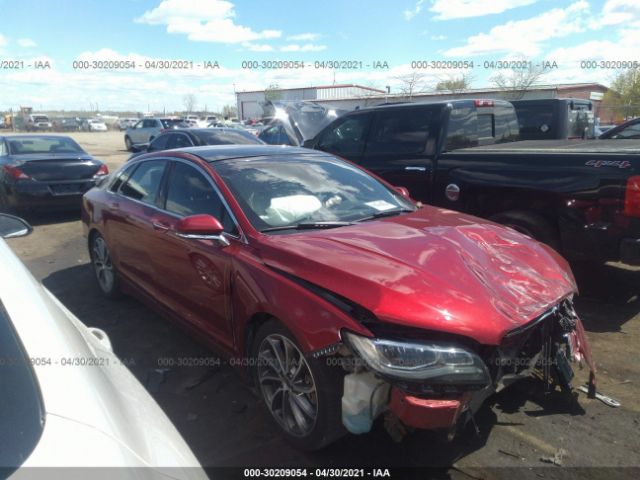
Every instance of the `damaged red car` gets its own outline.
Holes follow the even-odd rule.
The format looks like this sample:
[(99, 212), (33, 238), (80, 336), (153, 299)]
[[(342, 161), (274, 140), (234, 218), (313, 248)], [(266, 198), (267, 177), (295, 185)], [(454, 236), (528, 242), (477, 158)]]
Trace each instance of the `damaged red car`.
[(394, 187), (353, 164), (322, 152), (275, 146), (217, 146), (158, 152), (138, 157), (84, 196), (83, 216), (93, 268), (101, 291), (111, 298), (123, 291), (140, 297), (186, 326), (252, 379), (266, 407), (285, 436), (300, 448), (318, 449), (347, 432), (366, 433), (378, 415), (388, 415), (388, 424), (453, 432), (471, 418), (487, 397), (521, 378), (538, 374), (543, 388), (571, 389), (574, 361), (592, 365), (583, 328), (571, 302), (577, 287), (568, 265), (554, 250), (517, 232), (482, 219), (413, 202), (402, 188)]

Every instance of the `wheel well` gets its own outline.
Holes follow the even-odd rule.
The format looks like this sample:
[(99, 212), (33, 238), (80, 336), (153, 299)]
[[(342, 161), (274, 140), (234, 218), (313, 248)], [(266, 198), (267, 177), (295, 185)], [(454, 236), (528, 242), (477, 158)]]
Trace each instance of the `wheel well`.
[(87, 239), (88, 237), (88, 249), (90, 250), (91, 248), (91, 244), (95, 236), (99, 234), (98, 230), (94, 228), (90, 230)]
[(271, 315), (264, 312), (258, 312), (253, 315), (246, 323), (244, 329), (244, 354), (247, 359), (250, 354), (252, 344), (256, 333), (261, 326), (267, 322), (276, 318)]

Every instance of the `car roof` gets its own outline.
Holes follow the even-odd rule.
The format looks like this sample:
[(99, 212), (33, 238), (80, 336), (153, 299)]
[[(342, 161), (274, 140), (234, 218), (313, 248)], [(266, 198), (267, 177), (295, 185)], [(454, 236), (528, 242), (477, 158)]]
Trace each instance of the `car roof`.
[(219, 145), (192, 147), (171, 150), (171, 152), (176, 152), (189, 153), (197, 156), (208, 162), (213, 162), (232, 159), (258, 157), (282, 156), (284, 155), (327, 156), (326, 153), (305, 148), (274, 145), (257, 145)]

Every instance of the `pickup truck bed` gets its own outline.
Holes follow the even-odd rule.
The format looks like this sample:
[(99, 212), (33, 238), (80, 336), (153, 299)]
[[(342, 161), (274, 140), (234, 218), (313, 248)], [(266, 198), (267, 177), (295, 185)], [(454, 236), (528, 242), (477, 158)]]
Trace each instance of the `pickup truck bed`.
[(571, 260), (620, 260), (633, 264), (640, 264), (640, 140), (593, 140), (589, 141), (550, 140), (546, 141), (525, 141), (468, 148), (441, 153), (436, 160), (431, 182), (430, 202), (440, 206), (466, 212), (511, 226), (553, 246)]

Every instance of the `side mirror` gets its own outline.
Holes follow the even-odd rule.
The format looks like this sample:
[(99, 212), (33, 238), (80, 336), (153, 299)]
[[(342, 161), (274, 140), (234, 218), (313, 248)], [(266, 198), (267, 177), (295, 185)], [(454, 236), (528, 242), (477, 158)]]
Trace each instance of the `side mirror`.
[(8, 239), (9, 238), (14, 238), (29, 235), (33, 230), (30, 224), (18, 217), (0, 212), (0, 237)]
[(186, 217), (180, 220), (177, 226), (177, 236), (187, 239), (202, 240), (213, 240), (224, 246), (228, 246), (230, 243), (227, 238), (223, 235), (224, 231), (223, 225), (213, 216), (205, 214), (199, 214)]
[(410, 194), (409, 190), (405, 187), (400, 186), (396, 186), (395, 189), (395, 190), (403, 196), (410, 199)]

